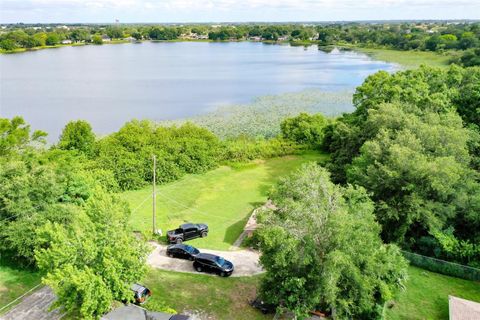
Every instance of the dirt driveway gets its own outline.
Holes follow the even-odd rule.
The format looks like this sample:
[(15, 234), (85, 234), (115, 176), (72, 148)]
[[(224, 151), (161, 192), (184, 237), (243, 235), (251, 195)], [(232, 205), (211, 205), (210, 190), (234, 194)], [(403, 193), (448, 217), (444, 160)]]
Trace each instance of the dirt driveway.
[[(233, 251), (221, 251), (202, 249), (198, 249), (203, 253), (209, 253), (219, 255), (232, 262), (233, 262), (235, 268), (232, 276), (249, 276), (261, 273), (264, 271), (259, 264), (259, 254), (255, 251), (246, 249)], [(192, 261), (174, 258), (169, 258), (166, 254), (167, 245), (162, 245), (155, 242), (150, 242), (154, 249), (147, 258), (147, 264), (155, 268), (180, 272), (199, 273), (193, 269)]]

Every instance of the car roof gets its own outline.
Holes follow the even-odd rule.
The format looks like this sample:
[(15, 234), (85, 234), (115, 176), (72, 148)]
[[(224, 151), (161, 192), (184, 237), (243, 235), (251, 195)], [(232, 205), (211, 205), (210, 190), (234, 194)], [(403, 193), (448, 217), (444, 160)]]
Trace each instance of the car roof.
[(195, 248), (190, 245), (181, 243), (182, 244), (173, 244), (168, 246), (168, 248), (178, 248), (185, 249), (186, 247), (190, 247)]
[(197, 259), (200, 258), (200, 259), (204, 259), (208, 260), (215, 261), (217, 257), (220, 257), (218, 256), (213, 254), (205, 253), (201, 253), (197, 255)]
[(184, 223), (186, 224), (182, 224), (180, 227), (183, 229), (191, 228), (192, 227), (196, 227), (197, 225), (198, 224), (188, 223)]
[(135, 284), (137, 283), (131, 285), (131, 290), (135, 291), (136, 292), (143, 292), (146, 288), (147, 290), (147, 288), (139, 284)]

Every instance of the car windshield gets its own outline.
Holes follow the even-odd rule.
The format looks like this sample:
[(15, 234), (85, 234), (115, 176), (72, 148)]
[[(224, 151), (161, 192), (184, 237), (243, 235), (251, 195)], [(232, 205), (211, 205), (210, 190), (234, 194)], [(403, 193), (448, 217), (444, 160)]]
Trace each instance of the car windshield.
[(193, 246), (186, 245), (185, 247), (185, 251), (187, 251), (189, 253), (193, 253), (195, 252), (195, 248), (191, 247)]
[(223, 266), (225, 263), (225, 262), (224, 258), (220, 257), (216, 257), (215, 262), (216, 260), (216, 262), (219, 266)]

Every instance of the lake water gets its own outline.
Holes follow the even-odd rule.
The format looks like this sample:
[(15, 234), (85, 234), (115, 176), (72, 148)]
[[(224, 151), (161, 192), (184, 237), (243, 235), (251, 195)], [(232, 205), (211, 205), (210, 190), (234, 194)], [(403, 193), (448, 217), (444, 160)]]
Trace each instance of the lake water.
[(395, 65), (372, 60), (365, 55), (353, 52), (339, 52), (325, 53), (314, 46), (307, 48), (246, 42), (232, 43), (184, 42), (173, 43), (145, 42), (146, 43), (94, 46), (68, 47), (0, 56), (0, 113), (1, 117), (23, 116), (34, 128), (48, 131), (51, 141), (56, 139), (64, 125), (71, 120), (84, 119), (90, 122), (97, 133), (104, 134), (118, 129), (123, 123), (134, 118), (158, 120), (183, 118), (208, 112), (220, 106), (250, 102), (254, 97), (289, 92), (294, 92), (313, 88), (328, 91), (346, 90), (351, 91), (363, 81), (365, 77), (381, 69), (391, 71), (396, 69)]

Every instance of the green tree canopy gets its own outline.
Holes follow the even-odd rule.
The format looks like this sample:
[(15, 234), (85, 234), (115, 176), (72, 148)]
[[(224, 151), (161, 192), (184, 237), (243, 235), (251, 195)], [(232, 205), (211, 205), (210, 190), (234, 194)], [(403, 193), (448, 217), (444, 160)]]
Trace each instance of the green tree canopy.
[(259, 232), (260, 248), (262, 252), (261, 263), (267, 272), (262, 280), (261, 291), (266, 300), (292, 311), (301, 317), (316, 308), (333, 311), (337, 318), (371, 319), (380, 318), (384, 303), (393, 297), (394, 292), (401, 287), (406, 275), (406, 263), (395, 245), (384, 245), (379, 237), (380, 227), (375, 221), (373, 213), (374, 206), (364, 189), (350, 186), (343, 188), (332, 183), (326, 170), (314, 164), (309, 164), (287, 178), (281, 180), (271, 197), (278, 208), (274, 211), (263, 213), (260, 218), (262, 226)]
[(95, 196), (90, 198), (71, 224), (67, 225), (56, 222), (49, 222), (37, 231), (39, 246), (34, 253), (40, 270), (47, 273), (44, 283), (52, 287), (58, 298), (55, 306), (63, 306), (67, 312), (78, 315), (84, 319), (96, 319), (110, 309), (113, 300), (133, 300), (130, 288), (131, 284), (139, 280), (145, 272), (146, 248), (143, 242), (132, 235), (127, 226), (129, 210), (124, 202), (117, 198), (106, 193), (100, 189), (95, 189)]
[(310, 115), (306, 113), (302, 113), (295, 117), (285, 119), (281, 124), (281, 130), (283, 138), (293, 141), (299, 144), (304, 144), (318, 148), (323, 144), (324, 129), (328, 123), (328, 120), (321, 114)]
[(93, 151), (95, 140), (95, 135), (92, 130), (91, 125), (87, 121), (79, 120), (69, 122), (64, 128), (60, 137), (58, 145), (59, 149), (70, 150), (76, 150), (84, 153), (89, 154)]

